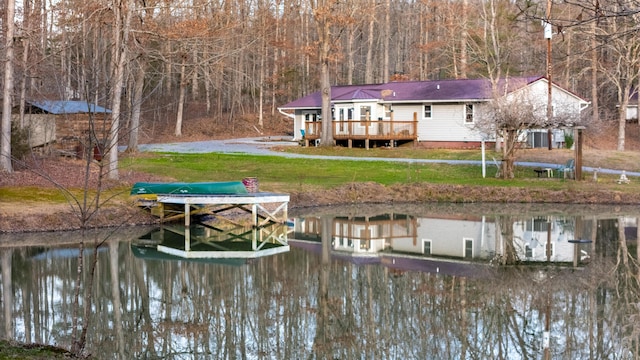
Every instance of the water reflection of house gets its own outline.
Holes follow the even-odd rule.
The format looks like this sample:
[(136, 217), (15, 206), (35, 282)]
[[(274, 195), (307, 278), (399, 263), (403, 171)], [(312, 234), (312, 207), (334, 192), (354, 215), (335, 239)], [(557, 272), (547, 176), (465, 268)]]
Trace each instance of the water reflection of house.
[(633, 217), (625, 217), (621, 219), (622, 225), (624, 228), (624, 235), (627, 242), (632, 241), (637, 242), (639, 233), (638, 228), (638, 222), (639, 218)]
[[(402, 214), (384, 214), (386, 215), (335, 217), (332, 221), (332, 250), (336, 252), (350, 253), (354, 256), (362, 256), (376, 254), (383, 251), (404, 254), (470, 260), (474, 258), (487, 258), (495, 252), (495, 225), (481, 217), (438, 217), (430, 218), (413, 216)], [(294, 233), (293, 238), (300, 240), (321, 241), (321, 218), (308, 217), (303, 219), (297, 219), (294, 226)]]
[[(563, 218), (551, 217), (533, 217), (514, 222), (513, 227), (514, 234), (513, 238), (515, 249), (519, 259), (526, 261), (534, 261), (571, 262), (574, 258), (575, 245), (568, 241), (577, 238), (574, 234), (575, 221)], [(585, 227), (586, 232), (589, 227)]]
[[(505, 219), (465, 214), (448, 215), (436, 214), (425, 217), (393, 213), (384, 215), (366, 216), (338, 216), (331, 219), (331, 250), (336, 255), (354, 257), (380, 256), (392, 254), (467, 261), (490, 260), (497, 256), (528, 262), (563, 262), (567, 263), (586, 260), (592, 251), (585, 245), (576, 250), (576, 244), (569, 241), (576, 239), (575, 230), (576, 222), (580, 224), (581, 229), (579, 233), (581, 238), (590, 239), (592, 229), (591, 220), (585, 219), (578, 221), (573, 217), (563, 217), (529, 216)], [(306, 241), (321, 242), (321, 219), (314, 216), (295, 220), (293, 239)], [(630, 228), (636, 229), (635, 222), (631, 225), (624, 225), (625, 229)]]
[(344, 251), (356, 253), (377, 253), (400, 241), (411, 241), (416, 242), (416, 234), (417, 222), (416, 218), (401, 214), (385, 214), (370, 217), (366, 216), (362, 217), (336, 217), (333, 221), (332, 248), (337, 251)]
[(485, 217), (453, 216), (438, 216), (440, 217), (418, 218), (418, 232), (417, 237), (420, 241), (409, 243), (401, 241), (393, 245), (395, 251), (414, 253), (419, 253), (429, 256), (463, 259), (488, 258), (494, 253), (496, 248), (495, 235), (495, 226), (493, 221), (487, 221)]

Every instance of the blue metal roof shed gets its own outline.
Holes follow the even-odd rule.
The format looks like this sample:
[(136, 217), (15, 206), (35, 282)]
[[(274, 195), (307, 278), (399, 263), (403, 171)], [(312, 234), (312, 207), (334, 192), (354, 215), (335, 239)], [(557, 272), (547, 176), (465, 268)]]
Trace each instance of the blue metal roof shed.
[(91, 104), (85, 101), (52, 100), (45, 100), (41, 101), (33, 101), (29, 103), (33, 106), (39, 108), (48, 113), (57, 115), (64, 114), (93, 113), (111, 113), (111, 110), (105, 108), (94, 104)]

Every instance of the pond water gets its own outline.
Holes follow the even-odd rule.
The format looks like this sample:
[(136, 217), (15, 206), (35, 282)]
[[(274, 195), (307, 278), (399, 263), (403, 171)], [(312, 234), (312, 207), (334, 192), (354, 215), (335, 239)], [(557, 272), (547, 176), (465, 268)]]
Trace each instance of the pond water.
[[(205, 228), (132, 228), (91, 232), (2, 235), (0, 338), (71, 347), (80, 238), (85, 240), (84, 261), (78, 304), (92, 303), (89, 313), (78, 312), (79, 326), (87, 324), (87, 351), (100, 359), (536, 359), (634, 359), (640, 357), (640, 283), (637, 208), (546, 205), (543, 206), (491, 205), (407, 205), (327, 208), (291, 211), (289, 224), (240, 233), (224, 239)], [(94, 285), (87, 285), (95, 242), (105, 242), (98, 248)]]

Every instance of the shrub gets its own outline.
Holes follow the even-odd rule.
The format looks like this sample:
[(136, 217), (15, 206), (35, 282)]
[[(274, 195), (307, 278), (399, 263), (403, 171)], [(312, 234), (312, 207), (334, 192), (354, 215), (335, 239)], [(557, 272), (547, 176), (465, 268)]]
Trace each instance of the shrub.
[(569, 149), (573, 146), (574, 142), (574, 139), (573, 134), (567, 133), (565, 133), (565, 146), (568, 150)]

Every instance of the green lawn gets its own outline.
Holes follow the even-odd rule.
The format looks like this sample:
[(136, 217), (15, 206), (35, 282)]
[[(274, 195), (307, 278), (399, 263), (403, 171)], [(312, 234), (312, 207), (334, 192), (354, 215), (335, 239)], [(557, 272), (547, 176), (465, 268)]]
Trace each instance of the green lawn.
[[(559, 189), (580, 186), (576, 182), (559, 179), (538, 178), (530, 167), (517, 167), (514, 180), (495, 179), (496, 167), (491, 160), (487, 163), (485, 179), (482, 175), (482, 168), (478, 165), (452, 165), (433, 163), (422, 164), (379, 161), (333, 160), (319, 160), (287, 158), (275, 156), (264, 156), (233, 154), (190, 154), (156, 153), (121, 159), (121, 169), (138, 171), (161, 175), (169, 174), (175, 181), (228, 181), (239, 180), (246, 177), (255, 177), (259, 179), (261, 189), (271, 191), (303, 191), (308, 189), (329, 188), (352, 182), (374, 182), (386, 185), (401, 183), (443, 183), (461, 185), (507, 186), (534, 188)], [(609, 183), (614, 184), (614, 176), (600, 176), (604, 187)], [(457, 159), (465, 159), (466, 155)]]

